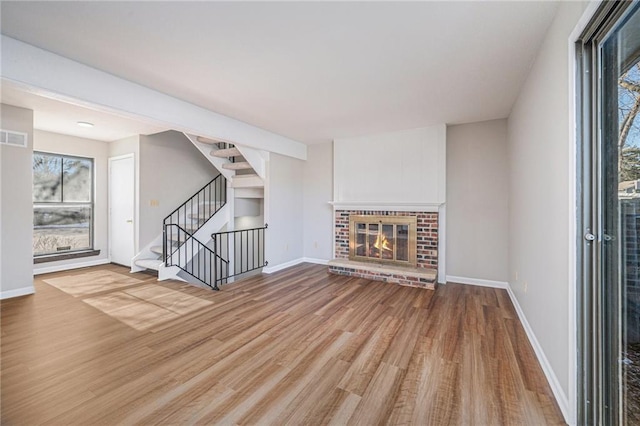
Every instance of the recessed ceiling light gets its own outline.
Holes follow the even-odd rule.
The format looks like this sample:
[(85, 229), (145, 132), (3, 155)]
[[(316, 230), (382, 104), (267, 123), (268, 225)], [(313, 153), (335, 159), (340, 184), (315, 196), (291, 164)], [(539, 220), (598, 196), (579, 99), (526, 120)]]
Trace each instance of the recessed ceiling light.
[(84, 122), (81, 121), (77, 122), (77, 124), (78, 126), (86, 128), (90, 128), (94, 127), (94, 124), (89, 122)]

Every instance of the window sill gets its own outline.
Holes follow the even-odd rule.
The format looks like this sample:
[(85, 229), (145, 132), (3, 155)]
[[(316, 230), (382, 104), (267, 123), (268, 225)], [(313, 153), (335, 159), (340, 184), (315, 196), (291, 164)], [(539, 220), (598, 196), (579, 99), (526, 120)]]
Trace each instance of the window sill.
[(58, 261), (72, 259), (96, 256), (100, 254), (100, 250), (87, 250), (84, 251), (56, 254), (34, 257), (32, 263), (37, 264)]

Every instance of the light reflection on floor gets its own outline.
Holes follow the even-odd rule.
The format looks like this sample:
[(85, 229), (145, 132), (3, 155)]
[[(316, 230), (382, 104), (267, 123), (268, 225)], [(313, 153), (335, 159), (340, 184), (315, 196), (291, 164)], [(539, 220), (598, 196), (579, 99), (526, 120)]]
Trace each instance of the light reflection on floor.
[(75, 297), (83, 296), (105, 291), (109, 291), (114, 289), (142, 283), (144, 281), (126, 275), (106, 270), (98, 270), (84, 273), (45, 279), (44, 282), (57, 288)]
[(213, 302), (153, 284), (146, 285), (120, 291), (101, 296), (91, 297), (82, 301), (100, 310), (106, 314), (124, 323), (137, 330), (146, 330), (195, 311), (211, 304)]
[(75, 297), (89, 296), (82, 300), (91, 306), (137, 330), (144, 331), (198, 310), (212, 304), (213, 302), (156, 284), (138, 285), (144, 281), (126, 275), (110, 271), (103, 270), (47, 279), (43, 281)]

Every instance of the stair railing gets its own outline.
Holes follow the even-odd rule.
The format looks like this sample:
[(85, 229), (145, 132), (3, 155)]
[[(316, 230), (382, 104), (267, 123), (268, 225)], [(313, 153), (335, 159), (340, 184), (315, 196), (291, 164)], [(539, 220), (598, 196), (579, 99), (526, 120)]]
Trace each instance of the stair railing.
[(219, 290), (218, 283), (224, 281), (229, 272), (229, 262), (221, 257), (220, 255), (194, 237), (188, 232), (177, 224), (164, 224), (164, 233), (171, 238), (169, 241), (165, 240), (165, 244), (169, 245), (165, 261), (166, 267), (175, 266), (214, 290)]
[(265, 226), (256, 228), (215, 233), (211, 235), (213, 246), (213, 252), (221, 254), (228, 259), (234, 259), (231, 263), (233, 270), (221, 271), (219, 279), (218, 277), (215, 285), (227, 283), (229, 278), (267, 266), (268, 262), (265, 259), (265, 230), (269, 227), (266, 223)]
[(219, 174), (166, 217), (163, 222), (163, 258), (166, 264), (170, 246), (168, 243), (174, 236), (166, 233), (171, 232), (176, 229), (172, 227), (167, 228), (167, 225), (177, 225), (190, 236), (194, 234), (201, 226), (226, 204), (227, 194), (227, 190), (226, 179), (223, 175)]

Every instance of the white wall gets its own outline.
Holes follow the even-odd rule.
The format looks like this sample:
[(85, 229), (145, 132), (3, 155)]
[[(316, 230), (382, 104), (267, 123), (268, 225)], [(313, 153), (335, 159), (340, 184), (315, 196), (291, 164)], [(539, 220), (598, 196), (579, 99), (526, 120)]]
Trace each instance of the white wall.
[(280, 265), (303, 258), (303, 161), (271, 153), (267, 166), (267, 178), (265, 184), (265, 221), (269, 224), (266, 233), (266, 259), (269, 263), (269, 268), (276, 268)]
[(569, 253), (575, 250), (569, 245), (568, 224), (575, 211), (570, 206), (569, 181), (572, 177), (569, 170), (569, 145), (571, 141), (569, 118), (572, 113), (569, 108), (569, 36), (586, 6), (582, 3), (560, 2), (557, 13), (508, 120), (509, 168), (509, 279), (512, 290), (540, 346), (557, 381), (550, 384), (560, 392), (558, 400), (565, 414), (570, 410), (568, 396), (575, 381), (575, 369), (571, 353), (575, 348), (572, 344), (575, 331), (575, 319), (571, 314), (570, 287), (576, 284), (569, 281)]
[(94, 250), (100, 250), (99, 256), (42, 263), (34, 266), (34, 272), (37, 273), (41, 270), (79, 264), (87, 262), (105, 262), (109, 259), (108, 246), (108, 183), (107, 178), (109, 146), (106, 142), (64, 135), (34, 129), (34, 150), (51, 153), (72, 155), (90, 158), (94, 159), (94, 192), (95, 196), (94, 205)]
[(333, 258), (333, 209), (329, 202), (333, 200), (333, 144), (330, 142), (308, 146), (307, 159), (303, 167), (303, 176), (304, 188), (303, 203), (304, 257), (311, 259), (324, 260), (328, 261)]
[[(139, 247), (143, 247), (149, 243), (162, 232), (162, 226), (164, 218), (220, 173), (183, 134), (173, 131), (170, 131), (148, 136), (140, 136), (139, 215)], [(159, 201), (156, 206), (151, 206), (151, 200)]]
[(508, 184), (507, 119), (482, 122), (447, 127), (447, 211), (446, 234), (446, 270), (447, 276), (494, 281), (504, 284), (508, 281)]
[(26, 109), (0, 104), (0, 128), (4, 129), (28, 133), (28, 148), (0, 145), (0, 194), (2, 199), (0, 203), (1, 256), (0, 261), (0, 299), (33, 293), (33, 215), (32, 194), (33, 190), (32, 165), (33, 141), (33, 111)]
[(429, 127), (355, 138), (338, 139), (334, 140), (334, 200), (340, 202), (424, 203), (429, 204), (444, 203), (446, 199), (446, 126), (443, 124)]

